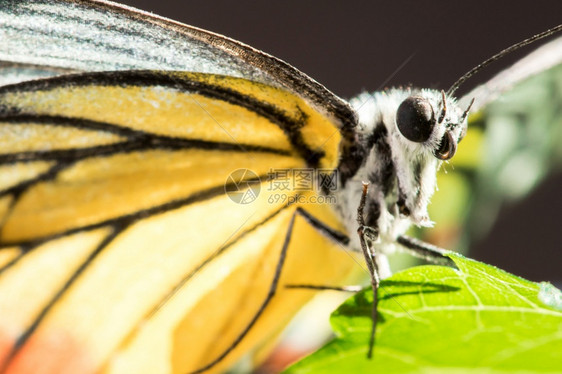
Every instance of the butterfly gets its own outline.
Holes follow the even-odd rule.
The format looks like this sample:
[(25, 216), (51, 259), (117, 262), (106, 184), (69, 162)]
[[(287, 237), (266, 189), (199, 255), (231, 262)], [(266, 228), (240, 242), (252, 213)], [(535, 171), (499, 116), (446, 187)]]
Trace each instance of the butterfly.
[[(429, 257), (432, 249), (402, 235), (409, 224), (430, 225), (426, 210), (435, 185), (435, 172), (441, 161), (451, 159), (465, 134), (469, 105), (435, 90), (388, 90), (360, 103), (368, 109), (361, 112), (285, 62), (233, 40), (106, 1), (6, 1), (0, 8), (0, 81), (0, 116), (2, 123), (2, 208), (0, 290), (0, 357), (3, 372), (193, 372), (225, 370), (252, 349), (258, 362), (262, 353), (255, 348), (273, 342), (294, 313), (314, 295), (308, 290), (287, 290), (286, 284), (344, 284), (358, 269), (347, 248), (360, 250), (356, 219), (364, 179), (372, 183), (365, 195), (365, 216), (370, 245), (383, 251), (372, 264), (387, 274), (384, 252), (393, 250), (396, 241)], [(337, 198), (333, 204), (318, 204), (319, 199)]]

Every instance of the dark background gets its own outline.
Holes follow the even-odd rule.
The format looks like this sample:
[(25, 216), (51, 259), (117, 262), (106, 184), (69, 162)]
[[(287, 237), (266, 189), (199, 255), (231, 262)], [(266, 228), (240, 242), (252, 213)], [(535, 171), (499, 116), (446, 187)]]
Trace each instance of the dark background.
[[(504, 48), (562, 22), (562, 1), (490, 1), (472, 0), (461, 3), (452, 1), (350, 1), (334, 3), (315, 1), (284, 1), (268, 2), (246, 1), (225, 1), (121, 0), (126, 4), (234, 38), (283, 59), (319, 81), (338, 95), (347, 98), (364, 90), (373, 91), (386, 86), (412, 84), (419, 86), (447, 89), (458, 77), (488, 57)], [(548, 280), (562, 286), (560, 230), (562, 226), (562, 202), (559, 195), (562, 184), (562, 174), (558, 173), (526, 200), (504, 208), (499, 221), (488, 238), (473, 247), (470, 256), (535, 281)], [(475, 85), (486, 80), (535, 47), (531, 47), (507, 57), (470, 81), (457, 93), (461, 95)], [(392, 74), (411, 56), (411, 60), (395, 74)]]

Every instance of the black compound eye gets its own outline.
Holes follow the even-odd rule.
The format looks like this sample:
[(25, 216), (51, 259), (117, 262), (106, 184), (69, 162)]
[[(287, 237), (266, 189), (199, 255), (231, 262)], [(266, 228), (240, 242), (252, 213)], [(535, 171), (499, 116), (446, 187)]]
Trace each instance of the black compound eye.
[(403, 101), (398, 108), (396, 120), (399, 131), (404, 137), (411, 141), (420, 143), (429, 139), (433, 130), (436, 121), (435, 120), (434, 112), (432, 107), (428, 100), (419, 96), (410, 96)]

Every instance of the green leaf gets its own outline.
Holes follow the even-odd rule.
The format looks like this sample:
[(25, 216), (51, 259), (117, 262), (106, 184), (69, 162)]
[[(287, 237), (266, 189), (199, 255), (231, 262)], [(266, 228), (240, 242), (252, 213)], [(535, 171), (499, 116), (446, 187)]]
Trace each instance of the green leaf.
[(471, 372), (475, 373), (514, 372), (562, 372), (562, 311), (556, 310), (559, 291), (550, 286), (541, 285), (520, 278), (488, 265), (451, 253), (450, 256), (455, 262), (459, 270), (438, 266), (420, 266), (403, 271), (382, 282), (379, 292), (379, 318), (373, 360), (366, 359), (371, 323), (372, 293), (368, 290), (356, 294), (332, 314), (331, 322), (337, 338), (310, 356), (290, 367), (285, 373), (398, 373), (411, 372), (450, 373)]

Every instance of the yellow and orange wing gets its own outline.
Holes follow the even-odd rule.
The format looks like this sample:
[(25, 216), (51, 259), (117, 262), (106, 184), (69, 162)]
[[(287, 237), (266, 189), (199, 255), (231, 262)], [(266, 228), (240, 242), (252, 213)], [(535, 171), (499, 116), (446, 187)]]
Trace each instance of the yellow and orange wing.
[[(334, 284), (350, 275), (354, 264), (340, 244), (315, 228), (297, 210), (301, 208), (338, 234), (345, 232), (328, 205), (291, 203), (286, 200), (312, 201), (318, 190), (298, 191), (293, 188), (281, 192), (272, 187), (271, 171), (310, 168), (335, 169), (342, 135), (333, 122), (310, 107), (304, 100), (284, 90), (243, 79), (208, 74), (146, 71), (76, 74), (0, 87), (0, 205), (2, 221), (0, 236), (0, 361), (5, 373), (86, 373), (90, 372), (179, 373), (193, 372), (210, 364), (213, 372), (224, 370), (257, 345), (274, 337), (313, 293), (308, 290), (285, 290), (286, 283)], [(232, 191), (251, 193), (243, 202)], [(273, 288), (275, 296), (263, 306)]]

